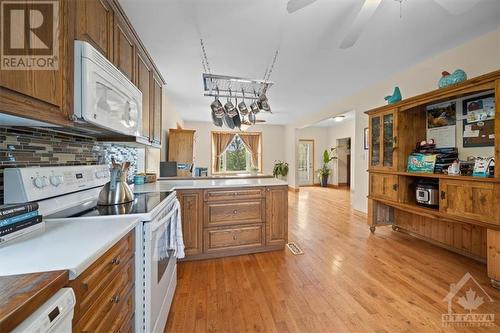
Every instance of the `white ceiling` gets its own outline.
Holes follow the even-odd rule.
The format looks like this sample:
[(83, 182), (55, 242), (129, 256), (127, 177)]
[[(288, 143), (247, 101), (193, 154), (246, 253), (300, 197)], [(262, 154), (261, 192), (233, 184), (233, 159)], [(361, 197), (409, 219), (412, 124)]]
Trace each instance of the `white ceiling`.
[[(329, 128), (339, 126), (343, 126), (347, 121), (354, 120), (355, 116), (355, 112), (356, 111), (352, 110), (343, 114), (335, 115), (335, 117), (330, 117), (321, 121), (318, 122), (308, 127), (309, 127)], [(338, 116), (344, 116), (343, 120), (342, 121), (338, 121), (333, 118), (337, 117)]]
[(348, 26), (361, 4), (362, 0), (319, 0), (307, 7), (292, 14), (287, 13), (285, 0), (119, 0), (166, 80), (168, 96), (183, 119), (190, 121), (210, 121), (209, 105), (212, 99), (203, 96), (200, 36), (204, 38), (212, 73), (261, 79), (272, 59), (275, 49), (279, 47), (279, 57), (271, 78), (276, 83), (267, 94), (275, 114), (261, 116), (271, 124), (286, 124), (298, 120), (306, 113), (316, 112), (328, 104), (347, 96), (429, 57), (496, 28), (500, 25), (500, 0), (482, 0), (464, 15), (452, 16), (432, 0), (403, 0), (403, 18), (399, 17), (399, 3), (393, 0), (383, 0), (354, 47), (344, 50), (338, 47)]

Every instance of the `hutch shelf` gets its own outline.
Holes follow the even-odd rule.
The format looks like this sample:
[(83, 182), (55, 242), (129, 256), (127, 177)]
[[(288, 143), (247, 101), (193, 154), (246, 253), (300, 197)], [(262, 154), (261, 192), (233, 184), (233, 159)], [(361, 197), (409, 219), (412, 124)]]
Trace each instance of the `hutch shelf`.
[[(368, 223), (372, 232), (379, 226), (391, 225), (394, 230), (403, 232), (456, 252), (486, 263), (489, 277), (494, 287), (500, 288), (500, 138), (500, 79), (500, 69), (449, 87), (432, 91), (403, 100), (397, 103), (376, 108), (365, 112), (369, 117), (369, 170)], [(426, 106), (479, 94), (495, 93), (494, 147), (491, 152), (496, 161), (494, 177), (490, 178), (467, 176), (455, 176), (435, 173), (431, 174), (407, 172), (407, 161), (417, 142), (426, 140), (427, 129)], [(415, 186), (416, 182), (424, 179), (433, 181), (438, 184), (439, 204), (434, 207), (424, 207), (416, 204)]]

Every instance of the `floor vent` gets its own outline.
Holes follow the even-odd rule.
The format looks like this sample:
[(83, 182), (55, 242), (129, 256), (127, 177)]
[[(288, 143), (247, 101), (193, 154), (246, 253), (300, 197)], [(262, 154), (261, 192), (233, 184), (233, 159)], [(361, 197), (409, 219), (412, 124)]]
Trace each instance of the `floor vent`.
[(295, 255), (299, 255), (304, 254), (304, 253), (300, 247), (295, 242), (291, 242), (286, 244), (289, 250)]

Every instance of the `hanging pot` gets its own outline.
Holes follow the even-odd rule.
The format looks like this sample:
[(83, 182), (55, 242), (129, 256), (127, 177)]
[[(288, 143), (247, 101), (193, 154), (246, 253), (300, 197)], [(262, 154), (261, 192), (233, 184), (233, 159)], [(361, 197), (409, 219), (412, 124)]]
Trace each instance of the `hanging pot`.
[(250, 112), (248, 116), (250, 123), (255, 124), (256, 122), (256, 117), (254, 112)]
[(211, 112), (213, 123), (214, 125), (218, 127), (222, 127), (223, 123), (223, 119), (221, 118), (216, 117), (214, 113), (214, 111)]
[(225, 105), (224, 106), (225, 111), (226, 109), (226, 113), (230, 118), (235, 117), (238, 113), (238, 111), (232, 102), (231, 99), (232, 94), (230, 89), (229, 92), (230, 96), (229, 96)]
[(244, 91), (242, 88), (242, 92), (243, 100), (239, 104), (237, 103), (238, 108), (241, 116), (243, 117), (247, 115), (248, 115), (249, 111), (245, 103), (244, 99), (245, 95), (244, 96)]
[(271, 110), (270, 106), (268, 102), (267, 96), (264, 93), (260, 95), (259, 98), (258, 105), (259, 103), (259, 109), (260, 109), (267, 112), (271, 112)]
[(223, 119), (224, 123), (228, 128), (233, 129), (235, 128), (235, 124), (233, 118), (231, 117), (226, 113)]
[(224, 116), (224, 108), (222, 104), (219, 100), (218, 98), (219, 92), (218, 88), (216, 88), (217, 92), (217, 94), (214, 101), (211, 103), (211, 107), (213, 115), (217, 118), (223, 118)]
[[(236, 114), (233, 118), (233, 120), (235, 127), (241, 130), (241, 120), (240, 116), (238, 112), (238, 110), (236, 110)], [(235, 100), (235, 104), (238, 105), (238, 102), (236, 98)]]

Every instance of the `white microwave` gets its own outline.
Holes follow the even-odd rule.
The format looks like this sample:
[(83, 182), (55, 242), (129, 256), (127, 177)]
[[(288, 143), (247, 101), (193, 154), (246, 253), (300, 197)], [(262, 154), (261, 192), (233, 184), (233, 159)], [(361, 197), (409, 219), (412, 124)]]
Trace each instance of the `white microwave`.
[(138, 142), (148, 144), (148, 139), (142, 136), (142, 92), (116, 67), (90, 44), (84, 41), (75, 41), (74, 50), (74, 119), (78, 122), (84, 122), (83, 126), (90, 125), (102, 129), (106, 132), (112, 132), (118, 134), (135, 137)]

